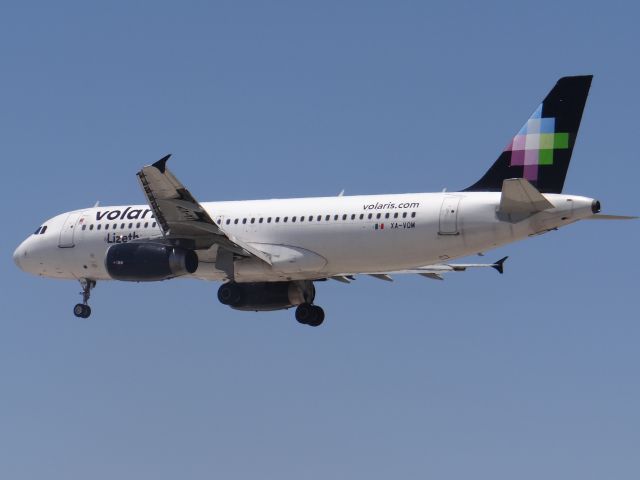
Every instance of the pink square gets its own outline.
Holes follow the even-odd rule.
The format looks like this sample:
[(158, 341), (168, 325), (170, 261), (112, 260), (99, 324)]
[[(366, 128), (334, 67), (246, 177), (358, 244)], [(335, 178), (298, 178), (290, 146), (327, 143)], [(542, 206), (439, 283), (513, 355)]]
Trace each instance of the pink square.
[(525, 153), (524, 161), (524, 165), (538, 165), (538, 158), (539, 154), (538, 150), (526, 150)]
[(527, 135), (517, 135), (513, 138), (512, 143), (512, 150), (524, 150), (525, 148)]

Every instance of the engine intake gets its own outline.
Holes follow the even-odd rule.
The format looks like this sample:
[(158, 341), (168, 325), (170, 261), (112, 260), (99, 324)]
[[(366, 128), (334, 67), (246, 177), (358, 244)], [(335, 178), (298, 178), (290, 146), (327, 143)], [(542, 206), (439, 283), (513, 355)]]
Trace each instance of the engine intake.
[(198, 257), (194, 251), (168, 245), (156, 243), (126, 243), (111, 246), (107, 251), (105, 261), (106, 269), (112, 279), (126, 281), (159, 281), (196, 272), (198, 265)]
[(231, 282), (223, 284), (218, 290), (218, 298), (221, 303), (237, 310), (258, 311), (267, 311), (285, 309), (307, 302), (313, 302), (315, 295), (315, 289), (311, 281), (290, 281), (288, 282), (271, 282), (239, 283)]

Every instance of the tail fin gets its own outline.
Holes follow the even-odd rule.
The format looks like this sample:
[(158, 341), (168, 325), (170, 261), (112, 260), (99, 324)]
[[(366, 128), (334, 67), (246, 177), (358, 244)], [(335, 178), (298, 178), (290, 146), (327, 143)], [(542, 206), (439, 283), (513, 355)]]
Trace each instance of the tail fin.
[(561, 78), (517, 134), (513, 138), (497, 160), (481, 179), (463, 191), (501, 191), (504, 179), (525, 178), (542, 193), (561, 193), (579, 128), (583, 111), (592, 80), (592, 75)]

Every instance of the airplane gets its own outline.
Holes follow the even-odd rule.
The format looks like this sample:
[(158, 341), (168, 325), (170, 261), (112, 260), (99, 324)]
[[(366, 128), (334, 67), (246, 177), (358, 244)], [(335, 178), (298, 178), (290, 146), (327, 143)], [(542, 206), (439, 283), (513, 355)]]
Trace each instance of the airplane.
[(237, 310), (262, 311), (294, 308), (297, 322), (316, 327), (323, 323), (326, 314), (315, 302), (315, 282), (333, 280), (349, 283), (359, 274), (390, 282), (395, 274), (415, 274), (440, 281), (445, 273), (489, 266), (502, 274), (505, 258), (489, 264), (449, 263), (453, 259), (470, 255), (554, 230), (583, 219), (629, 219), (638, 217), (600, 214), (601, 202), (589, 197), (561, 194), (591, 83), (592, 75), (563, 77), (556, 84), (489, 169), (477, 182), (461, 191), (352, 196), (308, 198), (213, 202), (199, 202), (167, 167), (168, 155), (136, 173), (147, 204), (85, 208), (63, 213), (48, 220), (19, 245), (12, 256), (19, 269), (43, 277), (79, 280), (83, 299), (72, 309), (77, 317), (88, 318), (91, 312), (88, 302), (96, 282), (106, 280), (140, 282), (159, 281), (180, 277), (223, 282), (218, 291), (219, 302)]

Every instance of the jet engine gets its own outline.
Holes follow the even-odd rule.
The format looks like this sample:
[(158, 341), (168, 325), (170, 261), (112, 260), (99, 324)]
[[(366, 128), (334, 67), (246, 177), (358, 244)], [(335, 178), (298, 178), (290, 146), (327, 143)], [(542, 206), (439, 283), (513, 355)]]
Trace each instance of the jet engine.
[(221, 303), (237, 310), (254, 311), (267, 311), (285, 309), (305, 303), (312, 303), (315, 297), (315, 287), (311, 281), (289, 281), (287, 282), (269, 282), (239, 283), (231, 282), (223, 284), (218, 291), (218, 298)]
[(195, 251), (158, 243), (125, 243), (111, 246), (107, 251), (105, 262), (106, 269), (111, 278), (117, 280), (141, 282), (146, 281), (158, 281), (196, 272), (198, 265), (198, 258)]

